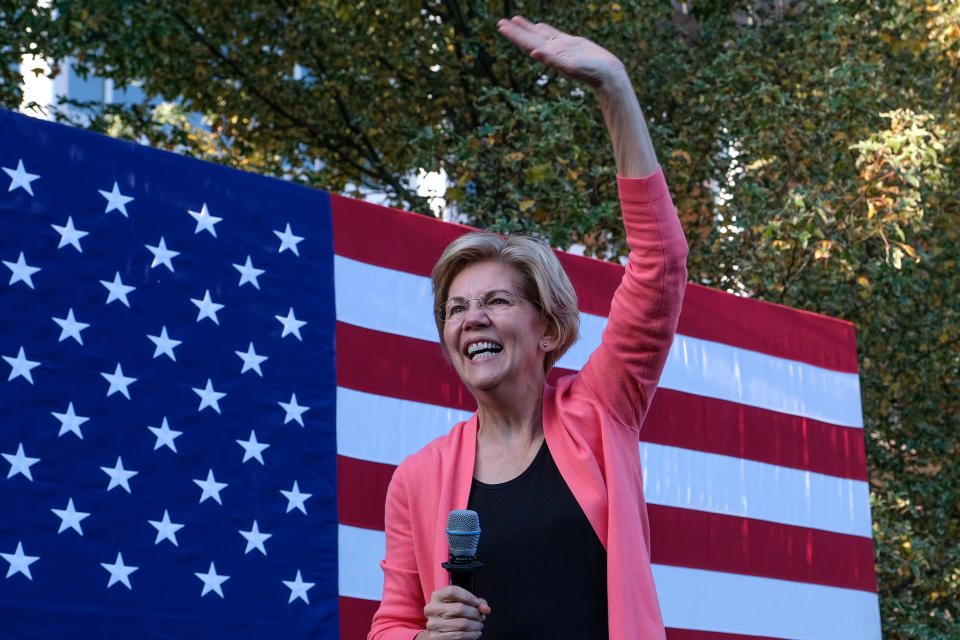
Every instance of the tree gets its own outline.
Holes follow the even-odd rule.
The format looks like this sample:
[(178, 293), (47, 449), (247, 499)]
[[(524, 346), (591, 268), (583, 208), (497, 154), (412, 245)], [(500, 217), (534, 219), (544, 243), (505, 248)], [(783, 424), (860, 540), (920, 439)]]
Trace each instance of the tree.
[[(948, 0), (806, 0), (657, 2), (434, 0), (237, 0), (226, 4), (191, 0), (53, 0), (52, 11), (6, 7), (0, 15), (0, 56), (11, 63), (32, 46), (56, 61), (72, 54), (79, 70), (111, 78), (118, 86), (140, 81), (148, 99), (133, 105), (85, 105), (91, 127), (237, 167), (336, 191), (377, 190), (399, 207), (430, 212), (409, 179), (418, 169), (445, 170), (451, 182), (446, 198), (474, 225), (541, 232), (557, 247), (581, 242), (590, 254), (613, 259), (626, 252), (616, 216), (612, 162), (591, 95), (553, 74), (545, 74), (495, 35), (495, 18), (517, 11), (595, 39), (623, 57), (638, 90), (689, 239), (691, 279), (709, 286), (848, 319), (857, 325), (883, 624), (888, 638), (959, 638), (960, 445), (955, 435), (960, 414), (960, 254), (958, 78), (960, 67), (960, 6)], [(3, 106), (16, 107), (20, 96), (7, 82), (0, 91)]]

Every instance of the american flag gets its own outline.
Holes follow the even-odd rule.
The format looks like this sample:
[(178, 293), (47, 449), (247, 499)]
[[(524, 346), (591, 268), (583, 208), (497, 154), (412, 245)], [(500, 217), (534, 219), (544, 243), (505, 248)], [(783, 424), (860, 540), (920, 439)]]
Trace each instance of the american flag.
[[(0, 261), (0, 349), (11, 378), (0, 386), (0, 451), (10, 466), (0, 497), (0, 567), (9, 569), (0, 584), (0, 637), (321, 637), (364, 638), (382, 591), (383, 499), (395, 465), (474, 410), (474, 401), (439, 354), (428, 274), (443, 247), (466, 228), (199, 162), (4, 112), (0, 116)], [(880, 630), (854, 332), (848, 323), (688, 285), (679, 331), (639, 443), (650, 515), (654, 573), (669, 640), (800, 639), (878, 639)], [(596, 345), (623, 269), (612, 264), (560, 254), (581, 299), (581, 339), (552, 372), (552, 378), (578, 369)]]

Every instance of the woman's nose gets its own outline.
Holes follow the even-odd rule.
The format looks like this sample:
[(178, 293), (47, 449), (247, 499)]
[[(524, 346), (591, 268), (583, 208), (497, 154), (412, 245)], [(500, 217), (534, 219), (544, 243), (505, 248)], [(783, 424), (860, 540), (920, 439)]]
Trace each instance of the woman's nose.
[(480, 301), (473, 300), (468, 303), (468, 307), (465, 313), (463, 323), (465, 327), (480, 326), (484, 326), (489, 323), (489, 318), (484, 307)]

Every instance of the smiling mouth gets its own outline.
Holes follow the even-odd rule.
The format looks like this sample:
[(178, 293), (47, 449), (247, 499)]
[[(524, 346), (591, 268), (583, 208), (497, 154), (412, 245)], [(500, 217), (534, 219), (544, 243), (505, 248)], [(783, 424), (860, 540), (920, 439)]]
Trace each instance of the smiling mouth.
[(466, 354), (471, 361), (475, 361), (489, 358), (503, 350), (502, 346), (492, 342), (482, 341), (473, 343), (467, 347)]

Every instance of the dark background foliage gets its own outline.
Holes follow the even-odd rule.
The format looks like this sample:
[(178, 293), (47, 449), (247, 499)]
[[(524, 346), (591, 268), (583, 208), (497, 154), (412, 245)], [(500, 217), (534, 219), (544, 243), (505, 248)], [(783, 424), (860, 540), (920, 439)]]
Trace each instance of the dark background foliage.
[(857, 326), (880, 599), (886, 638), (960, 638), (960, 448), (956, 434), (960, 421), (960, 288), (958, 83), (960, 64), (960, 5), (950, 0), (667, 1), (309, 0), (53, 0), (47, 8), (25, 1), (0, 0), (0, 105), (16, 110), (22, 101), (18, 64), (23, 54), (40, 54), (56, 65), (72, 55), (75, 72), (110, 78), (118, 88), (136, 83), (147, 97), (137, 103), (61, 105), (57, 117), (121, 137), (333, 191), (379, 193), (396, 206), (430, 214), (412, 179), (419, 169), (445, 171), (450, 181), (445, 200), (470, 224), (502, 230), (524, 229), (544, 235), (554, 246), (584, 245), (588, 254), (614, 260), (626, 252), (617, 217), (611, 153), (592, 95), (553, 73), (546, 73), (496, 35), (495, 19), (519, 12), (596, 40), (622, 57), (634, 80), (690, 242), (690, 279), (719, 289), (848, 319)]

